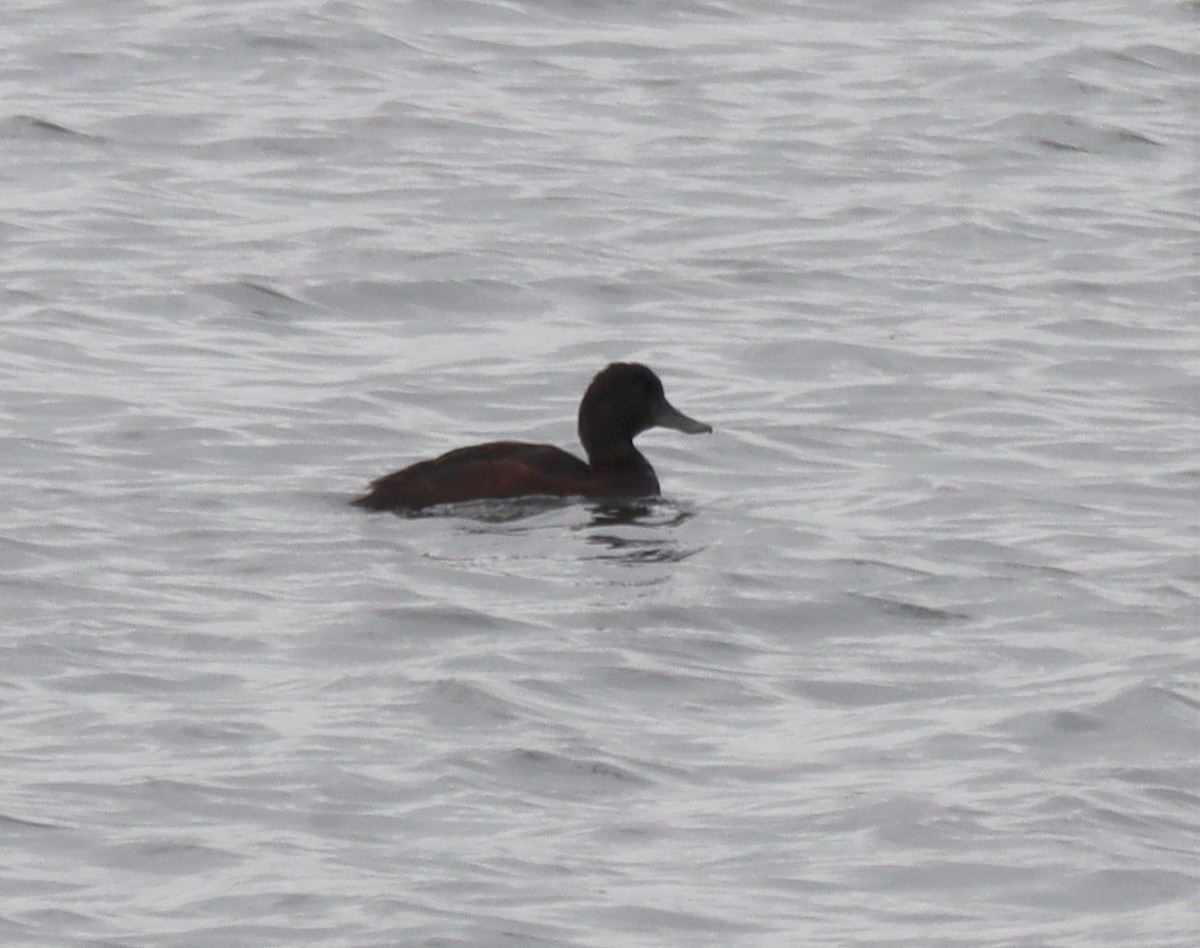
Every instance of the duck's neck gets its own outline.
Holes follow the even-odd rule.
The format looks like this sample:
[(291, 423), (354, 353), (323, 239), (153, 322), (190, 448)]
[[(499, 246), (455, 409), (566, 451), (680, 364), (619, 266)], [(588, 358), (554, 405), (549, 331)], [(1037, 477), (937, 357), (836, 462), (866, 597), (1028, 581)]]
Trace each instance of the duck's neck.
[(596, 457), (589, 454), (589, 462), (592, 469), (606, 484), (606, 492), (616, 495), (657, 495), (660, 491), (658, 480), (653, 468), (643, 455), (630, 443), (627, 450), (618, 457)]
[(629, 442), (622, 450), (592, 451), (587, 452), (589, 463), (593, 468), (616, 469), (652, 470), (649, 463), (643, 455)]
[(619, 465), (644, 460), (634, 446), (631, 432), (610, 419), (598, 418), (592, 414), (586, 413), (581, 409), (578, 425), (578, 434), (589, 461), (592, 465)]

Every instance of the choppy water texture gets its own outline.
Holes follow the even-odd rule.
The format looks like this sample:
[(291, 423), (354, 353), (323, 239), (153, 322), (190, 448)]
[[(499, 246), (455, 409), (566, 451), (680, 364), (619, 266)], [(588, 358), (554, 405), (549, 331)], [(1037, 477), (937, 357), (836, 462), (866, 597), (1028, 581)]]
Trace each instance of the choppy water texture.
[[(90, 3), (77, 1), (0, 7), (0, 295), (3, 315), (0, 744), (0, 942), (52, 946), (543, 945), (1188, 946), (1200, 930), (1200, 291), (1199, 4), (1195, 2), (694, 2)], [(591, 374), (615, 357), (657, 367), (675, 405), (717, 427), (714, 437), (644, 436), (666, 497), (643, 508), (515, 505), (415, 518), (363, 514), (345, 504), (372, 476), (457, 445), (504, 436), (574, 445), (574, 407)]]

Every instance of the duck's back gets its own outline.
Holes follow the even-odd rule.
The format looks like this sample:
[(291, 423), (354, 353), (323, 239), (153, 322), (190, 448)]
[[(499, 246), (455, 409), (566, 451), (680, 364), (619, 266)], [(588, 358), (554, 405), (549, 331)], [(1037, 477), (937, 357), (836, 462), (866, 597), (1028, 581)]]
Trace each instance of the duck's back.
[(581, 460), (554, 446), (511, 441), (499, 441), (457, 449), (430, 460), (422, 461), (373, 481), (367, 494), (354, 501), (355, 505), (376, 510), (399, 509), (419, 509), (437, 504), (538, 495), (566, 496), (588, 492), (591, 469)]

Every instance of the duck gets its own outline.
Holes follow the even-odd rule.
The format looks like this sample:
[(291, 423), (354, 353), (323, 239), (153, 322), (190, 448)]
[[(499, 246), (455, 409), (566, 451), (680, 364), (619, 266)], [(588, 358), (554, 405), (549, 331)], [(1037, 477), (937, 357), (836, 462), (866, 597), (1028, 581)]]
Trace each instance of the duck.
[(666, 427), (686, 434), (711, 433), (714, 428), (679, 411), (667, 400), (661, 379), (647, 366), (633, 362), (613, 362), (597, 373), (588, 386), (578, 408), (577, 430), (587, 461), (553, 445), (501, 440), (460, 448), (376, 478), (365, 493), (351, 501), (352, 505), (372, 511), (416, 511), (443, 504), (541, 496), (612, 500), (658, 497), (662, 492), (655, 470), (633, 443), (636, 436), (654, 427)]

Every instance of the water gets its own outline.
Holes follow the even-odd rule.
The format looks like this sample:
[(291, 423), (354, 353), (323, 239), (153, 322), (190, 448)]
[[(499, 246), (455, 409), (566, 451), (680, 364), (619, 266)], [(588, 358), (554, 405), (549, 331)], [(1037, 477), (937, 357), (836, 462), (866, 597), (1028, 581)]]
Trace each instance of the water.
[[(1190, 946), (1200, 928), (1200, 562), (1200, 256), (1197, 3), (936, 3), (616, 2), (276, 3), (18, 3), (0, 9), (0, 266), (4, 317), (0, 549), (3, 627), (0, 935), (5, 945), (823, 945)], [(617, 357), (655, 366), (677, 407), (716, 426), (714, 437), (643, 436), (666, 497), (641, 509), (521, 504), (416, 518), (363, 514), (345, 504), (372, 476), (461, 444), (507, 436), (574, 446), (574, 407), (592, 373)]]

